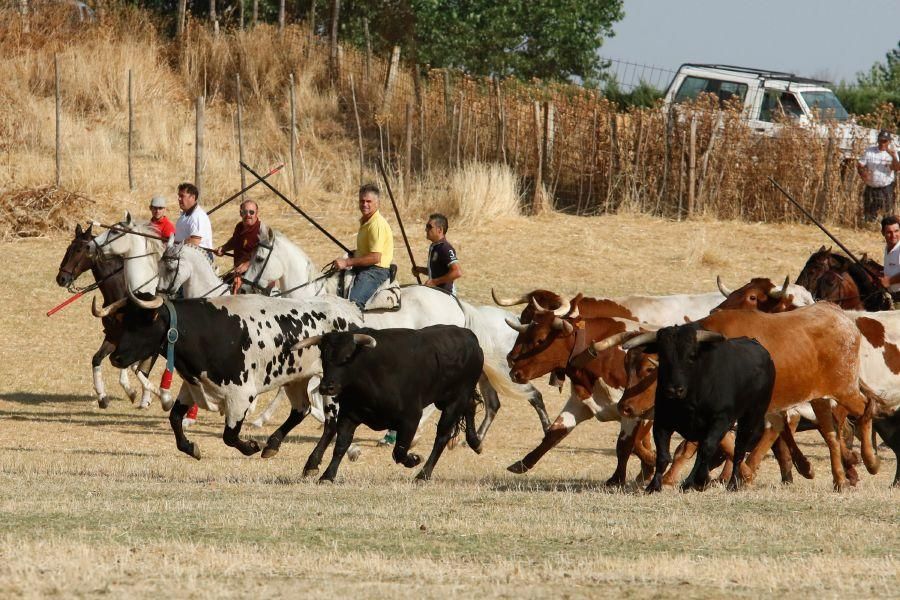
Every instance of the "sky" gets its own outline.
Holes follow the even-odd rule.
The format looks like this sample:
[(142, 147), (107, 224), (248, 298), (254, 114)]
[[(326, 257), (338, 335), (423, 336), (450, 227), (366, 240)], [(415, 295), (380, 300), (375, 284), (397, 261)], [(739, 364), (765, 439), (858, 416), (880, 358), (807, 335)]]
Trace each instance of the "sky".
[[(842, 80), (853, 81), (858, 72), (867, 70), (900, 42), (900, 0), (755, 0), (751, 2), (731, 0), (624, 0), (624, 18), (613, 26), (615, 37), (605, 40), (598, 53), (603, 57), (676, 71), (680, 64), (690, 62), (726, 64), (781, 71), (838, 82)], [(639, 78), (642, 70), (615, 63), (621, 83), (631, 84), (636, 70)], [(656, 87), (665, 88), (671, 78), (669, 73), (643, 71), (645, 79), (666, 80)]]

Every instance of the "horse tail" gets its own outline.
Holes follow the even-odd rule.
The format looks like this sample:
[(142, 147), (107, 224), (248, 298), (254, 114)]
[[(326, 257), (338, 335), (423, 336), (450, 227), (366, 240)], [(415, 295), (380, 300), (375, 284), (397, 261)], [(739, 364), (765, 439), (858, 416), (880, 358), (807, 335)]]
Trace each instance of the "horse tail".
[(508, 371), (497, 366), (498, 365), (486, 356), (483, 367), (483, 373), (491, 386), (497, 393), (505, 398), (512, 399), (519, 401), (530, 401), (525, 392), (525, 386), (515, 383), (510, 379)]

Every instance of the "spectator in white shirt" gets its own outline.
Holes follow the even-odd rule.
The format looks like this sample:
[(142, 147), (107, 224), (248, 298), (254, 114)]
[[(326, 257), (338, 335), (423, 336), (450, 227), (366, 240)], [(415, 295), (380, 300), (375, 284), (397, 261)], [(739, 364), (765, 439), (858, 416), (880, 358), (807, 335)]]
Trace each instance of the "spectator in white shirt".
[(891, 133), (887, 130), (882, 128), (877, 137), (877, 145), (868, 147), (857, 163), (857, 171), (864, 181), (866, 185), (863, 196), (864, 221), (875, 221), (881, 216), (894, 214), (894, 186), (895, 176), (894, 172), (900, 170), (900, 162), (896, 151), (891, 144)]

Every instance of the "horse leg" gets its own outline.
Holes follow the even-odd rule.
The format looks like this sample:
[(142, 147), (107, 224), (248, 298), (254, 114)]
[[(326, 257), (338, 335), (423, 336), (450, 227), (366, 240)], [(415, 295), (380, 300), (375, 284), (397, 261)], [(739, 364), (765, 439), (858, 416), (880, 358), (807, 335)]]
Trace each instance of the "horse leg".
[(92, 376), (95, 392), (97, 396), (98, 406), (103, 409), (108, 407), (109, 401), (105, 391), (105, 386), (103, 381), (101, 364), (104, 359), (115, 350), (115, 345), (104, 339), (100, 347), (92, 358)]

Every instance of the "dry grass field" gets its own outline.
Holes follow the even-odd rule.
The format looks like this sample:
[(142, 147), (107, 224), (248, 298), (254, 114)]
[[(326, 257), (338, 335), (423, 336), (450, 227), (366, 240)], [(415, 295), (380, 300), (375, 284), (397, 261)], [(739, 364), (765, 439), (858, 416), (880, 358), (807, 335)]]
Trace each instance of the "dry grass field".
[[(732, 495), (717, 487), (703, 493), (644, 495), (635, 489), (612, 491), (602, 485), (613, 469), (615, 426), (588, 421), (527, 476), (510, 475), (504, 468), (540, 441), (539, 422), (529, 406), (505, 402), (480, 457), (463, 447), (444, 454), (431, 484), (415, 485), (413, 473), (393, 464), (388, 450), (374, 447), (379, 434), (360, 428), (363, 455), (356, 463), (344, 462), (336, 485), (320, 486), (301, 477), (301, 469), (320, 427), (311, 419), (299, 426), (275, 459), (246, 458), (221, 444), (221, 416), (205, 413), (190, 434), (204, 449), (199, 463), (179, 453), (159, 404), (140, 412), (119, 396), (106, 411), (97, 408), (92, 396), (89, 361), (102, 336), (84, 299), (50, 319), (43, 312), (68, 296), (52, 281), (67, 240), (57, 237), (0, 244), (6, 270), (0, 293), (0, 319), (4, 332), (0, 376), (0, 596), (231, 597), (311, 596), (514, 597), (890, 597), (900, 585), (900, 491), (888, 489), (896, 463), (883, 450), (881, 474), (863, 477), (856, 489), (840, 494), (832, 493), (824, 447), (816, 433), (800, 434), (800, 443), (812, 459), (818, 477), (782, 487), (773, 460), (765, 461), (754, 487)], [(636, 216), (585, 218), (552, 216), (503, 220), (449, 231), (465, 266), (461, 295), (475, 303), (488, 303), (492, 284), (508, 295), (538, 286), (603, 295), (711, 291), (719, 272), (733, 288), (752, 276), (793, 277), (824, 237), (811, 227), (714, 222), (678, 223)], [(271, 198), (260, 195), (264, 219), (291, 234), (320, 264), (336, 255), (325, 239)], [(341, 240), (352, 241), (354, 214), (350, 203), (309, 207)], [(839, 231), (853, 247), (879, 256), (879, 238), (873, 231)], [(213, 225), (220, 238), (237, 213), (235, 208), (217, 214)], [(426, 247), (419, 221), (408, 223), (420, 261)], [(541, 384), (552, 417), (565, 399)], [(261, 441), (273, 428), (245, 431)], [(107, 388), (115, 392), (113, 370), (106, 366)], [(397, 252), (402, 272), (408, 272), (408, 258)]]

